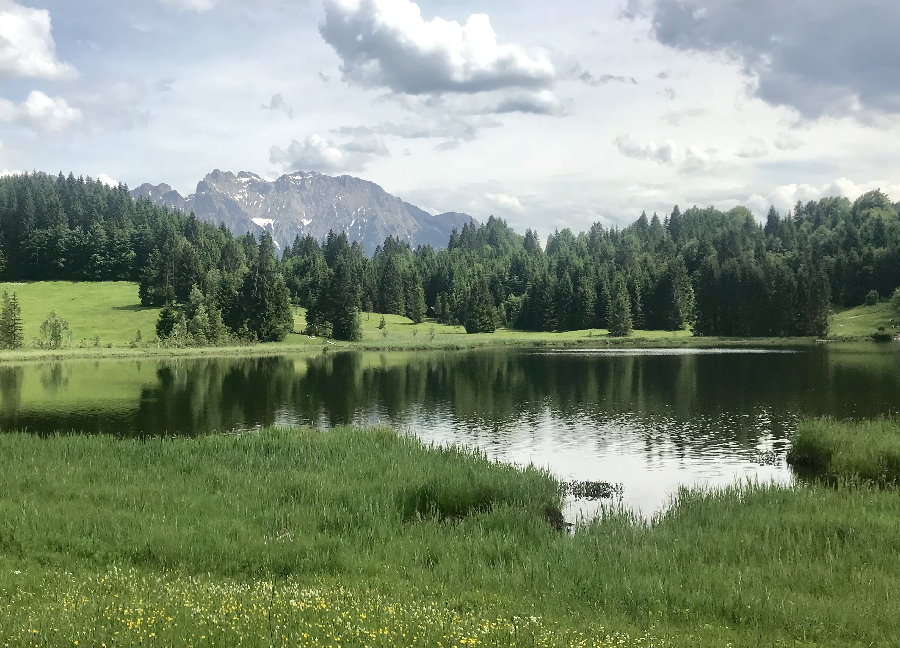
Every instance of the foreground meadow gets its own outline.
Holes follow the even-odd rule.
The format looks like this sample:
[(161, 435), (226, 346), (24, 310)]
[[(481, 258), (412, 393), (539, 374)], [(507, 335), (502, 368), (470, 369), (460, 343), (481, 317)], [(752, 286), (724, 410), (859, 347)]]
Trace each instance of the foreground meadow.
[(857, 487), (743, 485), (716, 492), (682, 491), (667, 511), (648, 521), (615, 509), (568, 535), (551, 525), (562, 501), (558, 482), (541, 470), (500, 465), (465, 450), (432, 448), (388, 430), (284, 430), (197, 439), (119, 440), (107, 437), (0, 435), (0, 646), (588, 646), (889, 646), (900, 633), (900, 542), (900, 499), (894, 491)]

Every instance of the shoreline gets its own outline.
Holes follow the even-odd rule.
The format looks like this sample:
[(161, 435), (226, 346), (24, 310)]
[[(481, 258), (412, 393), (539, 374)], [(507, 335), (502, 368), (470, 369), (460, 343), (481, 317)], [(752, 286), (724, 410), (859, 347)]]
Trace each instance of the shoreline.
[(817, 340), (813, 338), (739, 338), (675, 336), (669, 337), (646, 337), (610, 338), (605, 336), (553, 339), (554, 333), (535, 339), (524, 339), (511, 336), (485, 337), (462, 341), (444, 340), (423, 343), (407, 339), (398, 342), (378, 341), (344, 342), (328, 340), (316, 340), (303, 343), (289, 342), (213, 347), (188, 347), (184, 348), (156, 347), (81, 347), (57, 349), (24, 349), (13, 351), (0, 351), (0, 364), (74, 360), (169, 358), (193, 358), (262, 357), (356, 351), (388, 353), (399, 352), (460, 352), (476, 350), (533, 350), (610, 349), (715, 348), (784, 348), (807, 349), (822, 345), (865, 343), (873, 348), (879, 347), (867, 337), (848, 336)]

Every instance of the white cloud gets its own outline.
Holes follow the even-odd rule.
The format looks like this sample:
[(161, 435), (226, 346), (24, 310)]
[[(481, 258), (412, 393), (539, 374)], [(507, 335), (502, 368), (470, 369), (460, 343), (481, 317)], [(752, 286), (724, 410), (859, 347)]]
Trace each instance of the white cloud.
[(769, 195), (753, 194), (742, 202), (759, 216), (763, 216), (771, 205), (783, 213), (794, 208), (798, 202), (804, 203), (818, 200), (822, 198), (834, 196), (845, 197), (852, 201), (870, 191), (880, 189), (895, 201), (900, 201), (900, 185), (882, 181), (871, 181), (858, 184), (852, 180), (843, 177), (822, 185), (800, 184), (789, 184), (778, 186)]
[(273, 95), (268, 105), (265, 104), (260, 107), (265, 111), (280, 112), (286, 115), (290, 119), (294, 119), (294, 111), (292, 107), (288, 105), (281, 93)]
[(59, 132), (82, 119), (82, 114), (80, 110), (69, 105), (65, 98), (51, 97), (40, 91), (32, 91), (23, 103), (19, 105), (4, 99), (0, 99), (0, 122), (18, 122), (36, 130), (47, 132)]
[(781, 133), (775, 141), (775, 146), (778, 150), (785, 151), (789, 151), (796, 150), (802, 147), (804, 145), (804, 141), (788, 133)]
[(71, 65), (61, 62), (57, 57), (49, 11), (24, 7), (11, 0), (0, 0), (0, 77), (35, 78), (52, 80), (73, 78), (78, 75)]
[(686, 150), (682, 163), (683, 170), (690, 172), (706, 170), (712, 169), (716, 165), (717, 161), (714, 151), (709, 150), (705, 150), (695, 146), (691, 146)]
[(69, 105), (65, 98), (51, 97), (39, 91), (32, 91), (20, 108), (18, 120), (36, 129), (51, 132), (58, 132), (81, 120), (82, 114), (80, 110)]
[(297, 171), (317, 171), (325, 173), (352, 172), (361, 170), (375, 157), (390, 154), (379, 137), (371, 136), (359, 137), (344, 143), (338, 143), (316, 134), (305, 137), (303, 141), (293, 140), (287, 148), (273, 146), (270, 151), (270, 161), (288, 170)]
[(488, 14), (472, 14), (464, 24), (440, 18), (425, 20), (417, 3), (408, 0), (325, 0), (326, 18), (320, 29), (321, 34), (342, 59), (342, 70), (346, 80), (370, 87), (386, 87), (398, 93), (424, 94), (452, 92), (471, 93), (512, 88), (547, 88), (555, 81), (557, 72), (547, 54), (539, 50), (530, 51), (521, 45), (499, 43)]
[(96, 180), (107, 186), (112, 187), (118, 187), (119, 182), (113, 178), (109, 175), (104, 173), (97, 174)]
[(554, 92), (547, 90), (542, 90), (537, 92), (520, 92), (512, 93), (499, 99), (493, 106), (487, 107), (482, 112), (499, 114), (508, 113), (525, 113), (563, 116), (566, 110), (561, 101)]
[(617, 147), (622, 154), (633, 159), (650, 160), (654, 161), (660, 164), (669, 165), (676, 163), (678, 156), (678, 151), (674, 142), (670, 140), (658, 145), (655, 141), (639, 142), (630, 135), (623, 135), (616, 138), (615, 142)]
[(770, 151), (769, 145), (763, 140), (759, 138), (751, 138), (744, 143), (739, 149), (737, 153), (738, 157), (745, 158), (759, 158), (767, 156)]
[(162, 0), (163, 4), (179, 11), (186, 11), (203, 12), (212, 9), (216, 4), (218, 0)]
[(502, 193), (487, 193), (485, 197), (487, 201), (500, 208), (512, 211), (519, 212), (523, 210), (523, 206), (517, 197)]

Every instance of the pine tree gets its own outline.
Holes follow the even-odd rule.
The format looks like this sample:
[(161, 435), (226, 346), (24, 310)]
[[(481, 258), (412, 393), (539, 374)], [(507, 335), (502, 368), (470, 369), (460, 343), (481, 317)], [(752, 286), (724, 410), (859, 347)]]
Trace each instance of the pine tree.
[(278, 264), (271, 236), (266, 232), (261, 236), (255, 261), (245, 277), (241, 292), (242, 320), (241, 325), (246, 327), (260, 342), (274, 342), (283, 340), (293, 329), (293, 316), (290, 305), (289, 294), (284, 278), (278, 270)]
[(425, 318), (426, 312), (426, 307), (423, 287), (421, 280), (417, 275), (411, 274), (408, 278), (406, 289), (406, 316), (417, 324), (421, 323)]
[(481, 333), (493, 333), (496, 329), (496, 314), (491, 293), (484, 277), (479, 277), (471, 287), (466, 304), (464, 326), (468, 334)]
[(357, 306), (357, 288), (354, 282), (353, 271), (351, 261), (347, 255), (342, 255), (336, 262), (332, 279), (328, 291), (328, 317), (332, 325), (332, 335), (336, 340), (359, 341), (362, 337), (359, 310)]
[(384, 313), (400, 315), (404, 315), (407, 306), (404, 291), (404, 283), (398, 257), (394, 256), (388, 259), (381, 274), (379, 292), (380, 310)]
[(206, 346), (209, 342), (207, 335), (210, 325), (210, 319), (205, 305), (201, 303), (195, 310), (192, 316), (187, 319), (187, 331), (191, 338), (192, 345), (199, 346)]
[(330, 338), (332, 334), (332, 325), (328, 318), (328, 314), (326, 310), (328, 299), (324, 293), (320, 293), (314, 300), (307, 309), (306, 318), (307, 325), (303, 332), (308, 336)]
[(592, 328), (596, 322), (595, 308), (596, 294), (592, 280), (583, 273), (576, 282), (574, 307), (575, 313), (573, 320), (573, 328), (580, 330)]
[(608, 328), (611, 336), (616, 337), (627, 337), (632, 331), (631, 301), (629, 296), (628, 287), (624, 278), (621, 274), (617, 274), (613, 284), (610, 303), (607, 309), (608, 316)]
[(555, 285), (553, 311), (557, 329), (561, 331), (572, 330), (576, 328), (573, 322), (574, 308), (575, 302), (574, 287), (567, 271), (557, 281)]
[(798, 311), (797, 328), (800, 335), (826, 337), (829, 331), (831, 311), (830, 286), (825, 272), (820, 268), (808, 264), (802, 267), (798, 275)]
[(179, 314), (177, 310), (172, 302), (168, 302), (163, 308), (160, 313), (156, 325), (156, 333), (159, 340), (167, 340), (172, 336)]
[(0, 311), (0, 348), (5, 349), (17, 349), (22, 347), (24, 343), (22, 327), (21, 312), (15, 292), (11, 297), (5, 290), (2, 296), (2, 311)]
[(658, 312), (654, 313), (655, 317), (654, 324), (664, 330), (675, 331), (683, 330), (691, 320), (693, 315), (695, 304), (694, 292), (683, 259), (679, 257), (668, 264), (657, 286), (654, 302)]

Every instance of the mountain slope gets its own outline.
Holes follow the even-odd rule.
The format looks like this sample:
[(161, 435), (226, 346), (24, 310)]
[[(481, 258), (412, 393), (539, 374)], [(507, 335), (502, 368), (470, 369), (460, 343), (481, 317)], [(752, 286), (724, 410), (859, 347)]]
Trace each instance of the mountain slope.
[(429, 244), (437, 248), (446, 246), (453, 229), (473, 221), (469, 215), (454, 213), (432, 215), (388, 193), (377, 184), (350, 176), (333, 177), (313, 172), (300, 172), (284, 175), (270, 183), (254, 173), (242, 172), (236, 174), (215, 170), (199, 183), (194, 194), (184, 197), (167, 185), (142, 185), (131, 192), (134, 198), (147, 198), (158, 204), (195, 213), (198, 218), (215, 223), (223, 222), (233, 233), (240, 234), (268, 230), (282, 249), (291, 244), (296, 236), (309, 234), (321, 241), (330, 230), (346, 231), (351, 241), (359, 241), (370, 255), (389, 236), (395, 236), (414, 245)]

